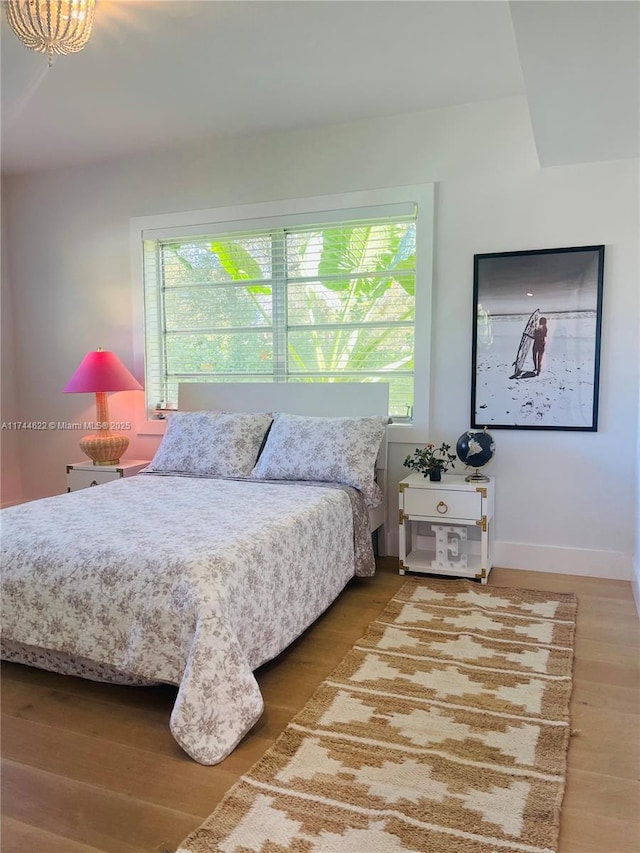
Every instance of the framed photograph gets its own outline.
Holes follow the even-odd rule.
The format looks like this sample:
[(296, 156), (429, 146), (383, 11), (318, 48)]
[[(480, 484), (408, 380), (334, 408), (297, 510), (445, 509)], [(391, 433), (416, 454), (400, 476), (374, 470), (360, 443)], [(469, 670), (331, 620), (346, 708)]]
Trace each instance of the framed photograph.
[(471, 426), (475, 428), (566, 430), (597, 431), (597, 426), (604, 255), (604, 245), (481, 254), (474, 255), (474, 295), (475, 317), (472, 352)]

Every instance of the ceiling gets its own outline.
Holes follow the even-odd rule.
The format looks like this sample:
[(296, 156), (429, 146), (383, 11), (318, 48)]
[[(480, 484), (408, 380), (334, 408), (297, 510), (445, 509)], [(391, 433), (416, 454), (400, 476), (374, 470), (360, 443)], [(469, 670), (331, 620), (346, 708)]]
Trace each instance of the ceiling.
[(257, 133), (332, 124), (515, 96), (527, 98), (541, 166), (638, 156), (638, 1), (520, 0), (509, 3), (498, 0), (212, 0), (98, 0), (93, 36), (82, 53), (56, 59), (49, 70), (46, 57), (22, 47), (3, 19), (1, 47), (2, 99), (1, 155), (4, 175), (95, 161), (169, 147), (208, 136)]

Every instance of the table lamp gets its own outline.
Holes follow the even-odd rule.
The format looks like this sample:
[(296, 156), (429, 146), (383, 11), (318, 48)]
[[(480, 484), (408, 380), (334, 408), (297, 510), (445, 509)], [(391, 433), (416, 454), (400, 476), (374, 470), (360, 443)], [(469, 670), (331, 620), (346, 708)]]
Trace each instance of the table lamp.
[(64, 393), (96, 393), (96, 429), (94, 434), (84, 436), (79, 443), (82, 450), (97, 466), (116, 465), (129, 445), (129, 439), (124, 435), (111, 431), (108, 407), (107, 392), (130, 390), (143, 390), (140, 384), (113, 352), (100, 350), (89, 352), (83, 359), (64, 389)]

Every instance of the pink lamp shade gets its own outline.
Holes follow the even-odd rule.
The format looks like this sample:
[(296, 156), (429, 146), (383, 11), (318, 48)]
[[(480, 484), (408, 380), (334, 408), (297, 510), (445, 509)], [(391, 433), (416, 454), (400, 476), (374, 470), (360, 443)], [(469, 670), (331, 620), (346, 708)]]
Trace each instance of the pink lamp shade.
[(131, 390), (142, 390), (142, 386), (113, 352), (98, 350), (87, 353), (76, 370), (64, 389), (64, 393), (77, 393), (100, 392)]
[(96, 393), (97, 420), (95, 426), (95, 433), (81, 438), (80, 445), (82, 451), (92, 460), (94, 465), (117, 465), (121, 457), (129, 445), (129, 440), (126, 436), (111, 431), (108, 408), (107, 391), (143, 390), (141, 385), (113, 352), (99, 349), (86, 354), (64, 389), (65, 393)]

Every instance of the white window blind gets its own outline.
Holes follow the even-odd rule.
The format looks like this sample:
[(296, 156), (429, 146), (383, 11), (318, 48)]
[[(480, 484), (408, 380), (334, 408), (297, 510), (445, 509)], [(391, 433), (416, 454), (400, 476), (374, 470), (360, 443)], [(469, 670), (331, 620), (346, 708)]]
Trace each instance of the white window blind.
[(399, 422), (412, 420), (414, 382), (416, 281), (416, 213), (403, 211), (369, 218), (332, 217), (315, 225), (298, 219), (295, 225), (236, 230), (233, 223), (216, 224), (211, 232), (188, 236), (184, 227), (172, 236), (143, 235), (146, 389), (150, 411), (163, 401), (177, 401), (178, 383), (206, 381), (295, 382), (388, 382), (390, 386), (390, 415)]

